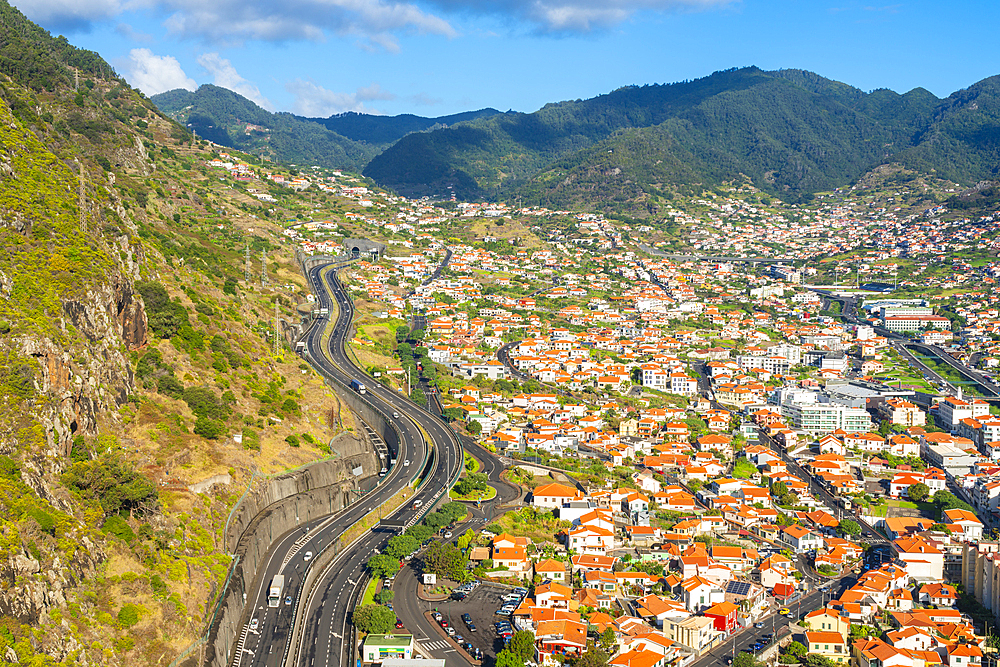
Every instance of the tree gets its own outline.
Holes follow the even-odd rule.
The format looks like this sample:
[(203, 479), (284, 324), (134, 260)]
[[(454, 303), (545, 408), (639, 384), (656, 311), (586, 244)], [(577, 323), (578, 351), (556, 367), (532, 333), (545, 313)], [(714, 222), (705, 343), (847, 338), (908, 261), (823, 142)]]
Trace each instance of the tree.
[(368, 559), (367, 566), (373, 577), (380, 579), (387, 578), (396, 574), (400, 568), (398, 560), (387, 554), (377, 554)]
[(415, 536), (408, 534), (394, 536), (390, 539), (385, 550), (386, 554), (398, 560), (404, 558), (418, 549), (421, 542)]
[(469, 528), (463, 535), (458, 538), (457, 543), (458, 548), (463, 550), (468, 548), (471, 543), (475, 538), (475, 533)]
[(433, 534), (433, 529), (424, 525), (415, 525), (405, 530), (404, 536), (412, 536), (420, 544), (421, 544), (430, 538)]
[(610, 652), (615, 645), (617, 640), (614, 630), (610, 626), (601, 634), (600, 641), (601, 647)]
[(732, 667), (759, 667), (760, 663), (752, 654), (740, 651), (735, 658), (732, 664)]
[(370, 634), (387, 634), (394, 629), (395, 621), (395, 612), (382, 605), (366, 604), (355, 609), (352, 615), (352, 620), (355, 626), (359, 631)]
[(383, 588), (375, 597), (378, 602), (383, 605), (388, 604), (392, 602), (394, 598), (394, 591), (387, 588)]
[(850, 519), (841, 520), (837, 528), (838, 532), (843, 536), (848, 536), (855, 537), (861, 534), (861, 528), (858, 523)]
[(507, 649), (514, 653), (524, 661), (533, 660), (535, 655), (535, 636), (533, 632), (521, 630), (515, 633), (512, 637)]
[(520, 656), (506, 648), (496, 655), (495, 667), (524, 667), (524, 663)]
[(428, 548), (424, 558), (424, 565), (425, 571), (433, 573), (439, 576), (455, 580), (459, 580), (463, 578), (468, 559), (455, 545), (448, 543), (434, 542)]
[(786, 652), (799, 658), (803, 657), (807, 651), (806, 647), (798, 641), (792, 641), (786, 648)]
[(606, 667), (610, 659), (609, 653), (598, 646), (591, 643), (586, 650), (574, 664), (574, 667)]
[(926, 484), (920, 483), (910, 485), (907, 489), (907, 494), (910, 499), (917, 502), (924, 501), (927, 497), (929, 492), (929, 488)]
[(788, 493), (788, 488), (786, 482), (775, 482), (771, 488), (771, 492), (774, 497), (779, 498), (784, 495)]

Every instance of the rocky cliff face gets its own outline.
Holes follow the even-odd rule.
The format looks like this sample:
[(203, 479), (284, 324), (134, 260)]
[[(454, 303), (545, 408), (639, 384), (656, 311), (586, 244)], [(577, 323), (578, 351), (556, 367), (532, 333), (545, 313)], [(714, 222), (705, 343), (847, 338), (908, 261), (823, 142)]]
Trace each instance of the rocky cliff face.
[(35, 379), (37, 391), (49, 399), (49, 409), (37, 415), (45, 431), (50, 455), (57, 460), (69, 454), (72, 437), (78, 433), (95, 434), (101, 414), (111, 417), (114, 410), (123, 405), (134, 390), (134, 379), (127, 353), (146, 345), (147, 320), (142, 299), (132, 289), (132, 281), (120, 274), (112, 282), (92, 287), (83, 298), (62, 302), (64, 331), (70, 325), (82, 335), (72, 350), (48, 337), (25, 337), (20, 342), (20, 353), (36, 359), (41, 374)]

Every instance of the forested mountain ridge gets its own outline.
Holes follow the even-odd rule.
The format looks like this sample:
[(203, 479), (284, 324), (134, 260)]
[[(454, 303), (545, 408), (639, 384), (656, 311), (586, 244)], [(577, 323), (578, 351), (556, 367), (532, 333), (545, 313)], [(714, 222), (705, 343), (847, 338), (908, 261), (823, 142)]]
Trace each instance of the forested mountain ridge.
[[(752, 67), (719, 72), (699, 80), (663, 85), (628, 87), (588, 100), (551, 104), (532, 114), (511, 114), (473, 121), (462, 126), (404, 138), (369, 164), (364, 174), (403, 193), (440, 194), (449, 184), (465, 197), (522, 197), (526, 201), (559, 205), (584, 202), (594, 192), (614, 193), (619, 204), (634, 197), (621, 193), (622, 187), (641, 199), (651, 192), (675, 189), (696, 182), (704, 185), (747, 178), (764, 190), (791, 199), (848, 182), (910, 147), (927, 127), (941, 101), (919, 88), (902, 95), (884, 89), (868, 93), (803, 70), (765, 71)], [(607, 199), (589, 202), (592, 206), (613, 208), (617, 205)], [(634, 151), (640, 143), (650, 150)]]
[[(259, 325), (274, 317), (275, 302), (291, 321), (288, 289), (280, 299), (243, 280), (243, 248), (274, 253), (267, 269), (284, 286), (301, 280), (286, 253), (276, 254), (281, 229), (267, 221), (269, 211), (237, 184), (224, 183), (204, 165), (213, 157), (212, 148), (160, 113), (142, 94), (128, 86), (101, 57), (50, 35), (0, 0), (0, 453), (0, 564), (6, 584), (0, 589), (0, 656), (23, 665), (168, 664), (204, 632), (231, 560), (221, 545), (226, 517), (249, 480), (251, 464), (268, 473), (324, 456), (308, 431), (328, 442), (324, 424), (298, 403), (323, 401), (322, 384), (294, 357), (271, 354), (273, 334)], [(194, 495), (188, 485), (207, 479), (229, 479), (242, 489), (223, 482)], [(284, 439), (294, 433), (303, 438), (292, 450)], [(240, 446), (229, 436), (236, 431), (244, 436)]]
[(285, 113), (271, 113), (235, 92), (205, 83), (194, 92), (178, 89), (155, 95), (150, 99), (165, 113), (175, 120), (187, 125), (201, 137), (223, 145), (288, 163), (318, 165), (360, 172), (374, 156), (408, 133), (449, 126), (468, 120), (498, 114), (496, 110), (486, 109), (436, 118), (427, 118), (408, 114), (397, 116), (382, 116), (353, 113), (335, 115), (328, 118), (308, 118)]
[(299, 162), (361, 171), (382, 185), (408, 195), (457, 196), (472, 199), (520, 198), (524, 202), (560, 207), (579, 206), (642, 216), (656, 212), (651, 201), (700, 187), (745, 180), (770, 193), (794, 201), (820, 191), (850, 183), (878, 165), (893, 161), (966, 184), (995, 176), (998, 155), (996, 133), (999, 106), (996, 79), (987, 79), (942, 101), (921, 87), (902, 94), (883, 89), (867, 92), (801, 69), (766, 71), (751, 67), (721, 71), (700, 79), (664, 85), (627, 86), (595, 98), (547, 104), (534, 113), (499, 113), (491, 109), (433, 119), (410, 116), (384, 117), (349, 113), (321, 120), (269, 113), (229, 90), (203, 85), (196, 93), (173, 91), (153, 97), (160, 107), (207, 138), (226, 145)]

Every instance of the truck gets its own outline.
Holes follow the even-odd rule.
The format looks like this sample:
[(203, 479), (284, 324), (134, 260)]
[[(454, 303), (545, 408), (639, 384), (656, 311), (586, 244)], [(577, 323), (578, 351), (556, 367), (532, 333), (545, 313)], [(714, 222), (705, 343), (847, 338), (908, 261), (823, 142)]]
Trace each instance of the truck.
[(351, 389), (355, 390), (358, 394), (366, 394), (366, 389), (365, 385), (357, 380), (351, 380), (350, 385)]
[(278, 574), (273, 577), (273, 579), (269, 588), (268, 599), (268, 607), (278, 607), (280, 602), (284, 581), (284, 575)]

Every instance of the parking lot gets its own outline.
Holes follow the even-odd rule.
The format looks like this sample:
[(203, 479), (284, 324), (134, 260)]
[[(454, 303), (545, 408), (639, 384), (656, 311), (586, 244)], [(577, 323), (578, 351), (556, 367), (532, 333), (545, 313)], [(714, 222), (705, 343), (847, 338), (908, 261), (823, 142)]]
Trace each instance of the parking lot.
[[(477, 587), (463, 600), (450, 599), (437, 603), (436, 610), (442, 614), (444, 620), (456, 630), (456, 635), (464, 638), (458, 642), (468, 641), (492, 660), (504, 645), (503, 639), (498, 635), (494, 627), (494, 623), (511, 619), (494, 614), (503, 605), (502, 598), (511, 592), (512, 587), (485, 583)], [(470, 615), (472, 621), (476, 628), (476, 632), (470, 632), (462, 617), (466, 613)]]

